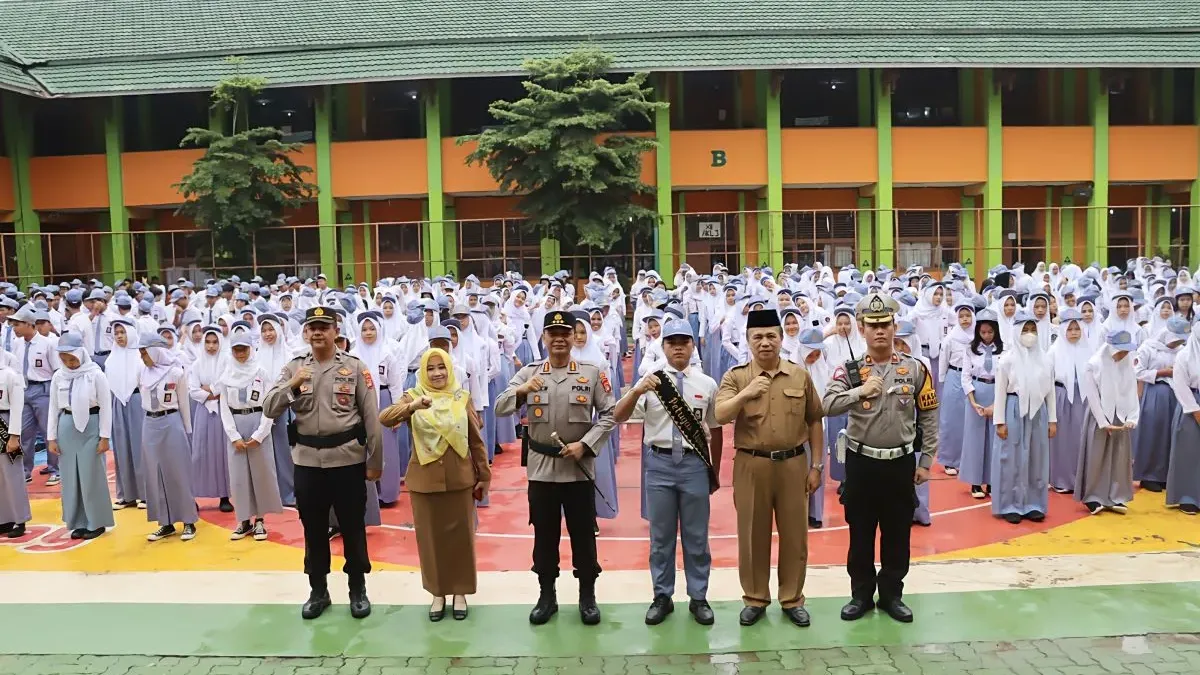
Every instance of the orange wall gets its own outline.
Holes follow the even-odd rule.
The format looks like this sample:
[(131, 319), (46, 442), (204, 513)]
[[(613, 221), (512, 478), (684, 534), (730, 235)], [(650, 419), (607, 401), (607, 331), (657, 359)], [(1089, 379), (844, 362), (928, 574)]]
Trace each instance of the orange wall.
[[(671, 131), (671, 165), (672, 183), (675, 188), (732, 186), (761, 186), (767, 183), (766, 148), (766, 131), (762, 128), (718, 131)], [(713, 150), (724, 150), (726, 165), (713, 167)]]
[[(738, 208), (737, 191), (705, 190), (691, 191), (679, 194), (683, 199), (683, 208), (676, 211), (686, 213), (719, 213), (736, 212)], [(753, 201), (753, 196), (748, 202)]]
[[(1013, 183), (1081, 182), (1093, 180), (1093, 131), (1091, 127), (1006, 127), (1003, 131), (1003, 181)], [(1112, 127), (1113, 132), (1120, 127)]]
[(108, 207), (106, 159), (104, 155), (77, 155), (79, 156), (35, 157), (30, 159), (30, 171), (33, 208), (41, 210), (95, 209)]
[(1110, 131), (1110, 181), (1192, 180), (1197, 178), (1199, 161), (1198, 156), (1198, 126), (1111, 126)]
[(878, 178), (877, 133), (874, 128), (852, 128), (822, 129), (782, 129), (782, 181), (785, 186), (811, 184), (847, 184), (856, 185), (874, 183)]
[(858, 190), (853, 188), (843, 189), (785, 189), (783, 196), (783, 208), (788, 211), (805, 210), (856, 210), (857, 204)]
[(332, 186), (334, 197), (347, 198), (425, 195), (428, 189), (426, 140), (422, 139), (399, 139), (393, 140), (333, 143), (331, 147)]
[(497, 184), (491, 177), (484, 164), (465, 165), (465, 158), (476, 149), (477, 143), (471, 142), (459, 146), (456, 138), (443, 138), (442, 143), (442, 167), (443, 193), (495, 193), (498, 189)]
[(192, 170), (192, 164), (203, 155), (204, 150), (194, 149), (182, 149), (165, 151), (123, 153), (121, 158), (124, 201), (127, 206), (152, 206), (177, 204), (183, 201), (182, 196), (173, 185), (179, 181)]
[(524, 218), (523, 214), (516, 209), (520, 198), (513, 196), (494, 196), (492, 197), (462, 197), (454, 199), (455, 217), (460, 220), (511, 218)]
[(15, 198), (13, 190), (14, 187), (10, 161), (7, 157), (0, 157), (0, 211), (10, 211), (15, 209)]
[(913, 184), (946, 183), (960, 184), (986, 181), (987, 165), (987, 133), (984, 127), (950, 127), (928, 128), (898, 127), (893, 130), (893, 180), (896, 185)]
[(399, 222), (414, 222), (422, 220), (424, 199), (395, 199), (393, 200), (381, 200), (369, 202), (369, 221), (376, 223)]
[(893, 207), (898, 210), (904, 210), (961, 209), (962, 188), (956, 187), (916, 187), (914, 188), (895, 188), (893, 195)]

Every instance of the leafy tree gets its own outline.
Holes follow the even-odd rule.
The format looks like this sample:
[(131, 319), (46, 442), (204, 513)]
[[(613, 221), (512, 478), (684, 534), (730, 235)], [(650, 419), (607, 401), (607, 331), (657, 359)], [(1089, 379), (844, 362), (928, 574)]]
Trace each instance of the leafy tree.
[(654, 188), (641, 181), (642, 155), (658, 146), (654, 138), (621, 134), (631, 120), (651, 119), (655, 111), (667, 103), (653, 102), (645, 73), (631, 75), (623, 82), (612, 82), (604, 77), (613, 62), (607, 54), (591, 49), (580, 49), (562, 58), (526, 60), (524, 68), (530, 74), (524, 84), (526, 97), (516, 101), (495, 101), (488, 110), (501, 124), (476, 135), (459, 138), (459, 143), (478, 141), (478, 148), (467, 157), (467, 164), (484, 163), (503, 192), (521, 195), (520, 210), (528, 216), (528, 226), (545, 238), (572, 239), (580, 245), (607, 250), (629, 229), (646, 228), (656, 217), (656, 212), (642, 205), (643, 196), (653, 194)]
[(230, 115), (231, 136), (205, 128), (189, 128), (180, 145), (203, 147), (206, 153), (193, 164), (192, 172), (175, 185), (185, 201), (177, 210), (178, 214), (192, 218), (198, 227), (211, 231), (215, 250), (206, 251), (207, 237), (201, 241), (201, 255), (210, 254), (217, 267), (244, 267), (253, 261), (253, 234), (260, 229), (284, 224), (284, 210), (297, 208), (315, 196), (318, 187), (303, 178), (313, 169), (296, 163), (291, 156), (302, 149), (303, 143), (284, 143), (282, 131), (272, 127), (260, 127), (237, 132), (239, 117), (248, 128), (247, 102), (266, 86), (265, 79), (238, 74), (223, 81), (214, 88), (211, 98), (213, 107)]

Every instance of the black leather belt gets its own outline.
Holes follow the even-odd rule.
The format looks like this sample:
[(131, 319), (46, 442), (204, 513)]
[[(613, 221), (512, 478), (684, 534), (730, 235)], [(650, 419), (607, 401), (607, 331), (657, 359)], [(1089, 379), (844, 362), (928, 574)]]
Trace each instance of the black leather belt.
[(146, 417), (151, 418), (159, 418), (173, 413), (177, 413), (179, 411), (176, 409), (169, 409), (166, 410), (146, 412)]
[(111, 350), (109, 351), (98, 351), (94, 353), (94, 356), (106, 356), (110, 354)]
[(350, 441), (360, 439), (360, 429), (362, 433), (362, 442), (365, 446), (365, 428), (361, 423), (354, 428), (336, 434), (332, 434), (328, 436), (307, 436), (296, 433), (296, 444), (304, 445), (316, 449), (328, 449), (340, 446)]
[(561, 452), (562, 448), (558, 446), (546, 445), (529, 440), (528, 445), (529, 449), (540, 454), (552, 457), (562, 457)]
[[(89, 408), (89, 415), (96, 414), (100, 414), (100, 407), (97, 406)], [(62, 409), (60, 414), (67, 415), (72, 414), (72, 411), (68, 409)]]
[(389, 385), (385, 385), (387, 384), (383, 385), (380, 385), (379, 388), (382, 392), (382, 390), (387, 390), (389, 389)]
[(961, 372), (961, 368), (956, 366), (950, 365), (949, 367), (948, 365), (948, 370), (951, 370)]
[(1055, 381), (1055, 386), (1057, 387), (1064, 388), (1065, 390), (1066, 386), (1064, 383)]
[(133, 394), (140, 393), (140, 389), (139, 387), (135, 387), (131, 392), (131, 394)]
[(977, 382), (992, 384), (996, 381), (993, 379), (988, 379), (976, 377), (971, 378)]
[[(669, 455), (673, 454), (673, 450), (669, 448), (657, 446), (650, 446), (651, 450), (656, 453), (659, 454)], [(682, 450), (684, 454), (696, 452), (695, 450), (689, 447), (684, 447)]]
[(737, 451), (751, 455), (755, 457), (764, 458), (774, 461), (782, 461), (802, 455), (806, 451), (805, 446), (801, 445), (791, 449), (776, 451), (771, 451), (737, 448)]
[(235, 415), (247, 415), (257, 413), (261, 413), (264, 409), (261, 407), (251, 407), (253, 408), (235, 409), (230, 407), (230, 412)]

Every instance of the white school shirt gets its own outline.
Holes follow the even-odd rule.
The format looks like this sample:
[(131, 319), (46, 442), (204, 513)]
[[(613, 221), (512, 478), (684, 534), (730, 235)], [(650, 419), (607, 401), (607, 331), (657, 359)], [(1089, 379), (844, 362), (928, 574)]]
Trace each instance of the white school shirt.
[(260, 366), (256, 376), (249, 386), (243, 389), (220, 383), (213, 385), (214, 392), (220, 394), (218, 399), (222, 424), (230, 441), (239, 440), (253, 440), (261, 443), (271, 435), (274, 419), (262, 414), (257, 430), (250, 434), (250, 439), (244, 439), (238, 430), (232, 409), (241, 409), (262, 408), (265, 395), (275, 383)]
[[(111, 438), (112, 416), (112, 398), (107, 378), (102, 371), (98, 371), (98, 376), (90, 378), (92, 391), (88, 392), (88, 408), (99, 407), (98, 433), (99, 438)], [(58, 434), (58, 419), (61, 412), (71, 409), (71, 383), (58, 370), (55, 374), (50, 386), (48, 423), (45, 436), (47, 441), (56, 441)], [(75, 380), (75, 387), (89, 387), (89, 379), (81, 377)]]
[[(996, 370), (999, 366), (1000, 354), (992, 354), (991, 370), (985, 368), (987, 354), (982, 343), (979, 350), (985, 352), (979, 355), (972, 352), (969, 345), (963, 350), (964, 363), (960, 377), (964, 392), (968, 394), (973, 393), (975, 389), (973, 377), (994, 381), (996, 376)], [(999, 396), (996, 401), (999, 402)]]
[[(25, 376), (27, 383), (48, 382), (52, 379), (55, 371), (62, 367), (54, 347), (54, 343), (45, 336), (36, 333), (33, 338), (29, 340), (14, 337), (13, 350), (14, 361), (12, 366), (17, 373)], [(26, 351), (28, 351), (27, 370), (26, 369)]]
[(1197, 401), (1193, 391), (1200, 388), (1200, 363), (1189, 362), (1181, 354), (1177, 354), (1173, 375), (1170, 379), (1172, 389), (1181, 407), (1183, 413), (1189, 415), (1200, 410), (1200, 405)]
[(113, 337), (111, 321), (112, 315), (107, 312), (103, 312), (90, 320), (92, 332), (84, 346), (90, 354), (111, 352), (113, 344)]
[(148, 413), (172, 410), (177, 410), (183, 419), (184, 429), (188, 434), (192, 431), (188, 390), (188, 381), (186, 369), (181, 366), (175, 366), (167, 376), (148, 391), (141, 390), (141, 399), (143, 410)]
[(1174, 367), (1179, 348), (1173, 351), (1163, 351), (1159, 349), (1151, 349), (1145, 343), (1134, 353), (1134, 361), (1133, 365), (1136, 379), (1143, 382), (1151, 384), (1160, 381), (1169, 383), (1171, 378), (1167, 377), (1159, 378), (1156, 370)]
[[(680, 392), (687, 404), (701, 421), (706, 432), (711, 429), (720, 429), (715, 413), (715, 401), (718, 385), (712, 378), (704, 374), (700, 368), (689, 365), (683, 372), (684, 376)], [(648, 445), (670, 449), (672, 445), (675, 426), (656, 393), (651, 392), (640, 397), (631, 416), (630, 421), (643, 421), (643, 442)], [(674, 381), (676, 370), (668, 365), (661, 369)], [(693, 447), (684, 436), (683, 447), (688, 450)]]
[(82, 345), (89, 355), (93, 355), (94, 337), (94, 326), (89, 313), (84, 311), (80, 311), (71, 316), (67, 323), (63, 332), (69, 332), (79, 334), (81, 337)]
[[(25, 385), (24, 378), (10, 367), (6, 368), (0, 367), (0, 410), (9, 412), (8, 427), (11, 435), (19, 436), (22, 428)], [(5, 451), (1, 447), (0, 452)]]

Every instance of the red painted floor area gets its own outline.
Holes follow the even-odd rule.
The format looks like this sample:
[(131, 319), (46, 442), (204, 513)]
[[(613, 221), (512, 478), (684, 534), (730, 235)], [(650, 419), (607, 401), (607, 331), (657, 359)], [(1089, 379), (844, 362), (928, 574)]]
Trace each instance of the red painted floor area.
[[(992, 516), (988, 501), (971, 499), (967, 485), (935, 468), (931, 489), (932, 527), (913, 527), (912, 548), (914, 557), (943, 553), (993, 543), (1052, 528), (1083, 517), (1084, 513), (1068, 496), (1051, 493), (1049, 513), (1042, 524), (1025, 521), (1013, 526)], [(480, 510), (477, 549), (479, 570), (526, 570), (531, 566), (532, 529), (528, 524), (525, 471), (519, 464), (519, 444), (512, 444), (494, 460), (491, 506)], [(621, 454), (618, 463), (618, 518), (600, 521), (599, 552), (604, 569), (646, 569), (648, 565), (648, 526), (640, 517), (640, 425), (625, 425), (622, 435)], [(712, 497), (710, 539), (715, 567), (737, 566), (736, 516), (732, 501), (732, 427), (725, 427), (725, 457), (721, 470), (722, 489)], [(372, 559), (417, 567), (419, 563), (411, 527), (411, 508), (405, 493), (395, 507), (383, 511), (384, 526), (369, 529), (369, 545)], [(833, 481), (826, 488), (824, 528), (809, 530), (809, 561), (815, 564), (844, 563), (848, 537)], [(302, 548), (302, 531), (295, 511), (289, 510), (282, 515), (267, 518), (272, 540)], [(232, 531), (236, 526), (234, 515), (218, 512), (216, 500), (200, 500), (202, 518)], [(31, 498), (58, 498), (58, 487), (45, 487), (45, 477), (35, 473), (35, 481), (30, 487)], [(569, 569), (570, 551), (564, 524), (562, 548), (564, 569)], [(340, 541), (335, 541), (335, 551), (340, 551)]]

